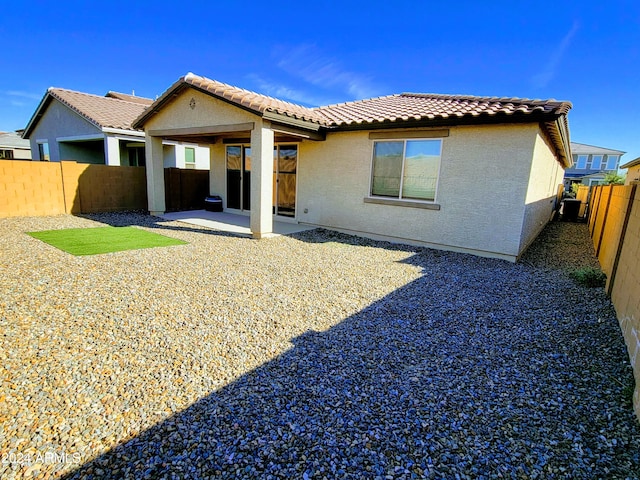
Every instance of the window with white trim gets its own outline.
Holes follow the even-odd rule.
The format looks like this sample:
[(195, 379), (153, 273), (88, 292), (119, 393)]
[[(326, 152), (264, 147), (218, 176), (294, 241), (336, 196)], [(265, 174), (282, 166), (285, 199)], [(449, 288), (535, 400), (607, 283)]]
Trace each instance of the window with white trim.
[(195, 148), (187, 147), (185, 149), (185, 168), (188, 169), (195, 169)]
[(618, 166), (619, 156), (617, 155), (608, 155), (607, 158), (606, 169), (609, 170), (617, 170)]
[(588, 155), (578, 155), (575, 168), (578, 169), (586, 169)]
[(603, 155), (594, 155), (593, 154), (592, 159), (591, 169), (598, 170), (602, 169), (602, 165)]
[(441, 139), (413, 139), (409, 140), (374, 141), (371, 189), (370, 196), (409, 200), (428, 201), (435, 202), (439, 172), (442, 143)]

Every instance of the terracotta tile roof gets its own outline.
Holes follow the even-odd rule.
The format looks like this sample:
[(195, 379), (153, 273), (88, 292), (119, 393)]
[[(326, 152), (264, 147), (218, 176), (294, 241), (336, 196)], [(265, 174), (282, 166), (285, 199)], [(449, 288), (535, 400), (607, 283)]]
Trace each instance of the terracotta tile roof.
[[(309, 108), (189, 73), (174, 84), (154, 103), (158, 107), (167, 100), (176, 89), (187, 85), (259, 114), (270, 112), (320, 125), (328, 129), (348, 126), (409, 121), (421, 121), (450, 119), (454, 121), (461, 118), (528, 115), (535, 114), (554, 116), (565, 114), (571, 109), (571, 103), (552, 100), (533, 100), (517, 98), (483, 97), (463, 95), (452, 95), (405, 93), (314, 108)], [(143, 115), (135, 123), (143, 123), (157, 108)]]
[(47, 107), (54, 98), (75, 112), (100, 129), (109, 128), (128, 130), (135, 130), (132, 126), (133, 121), (144, 112), (148, 105), (137, 102), (128, 101), (106, 96), (100, 96), (64, 89), (51, 87), (48, 90), (25, 129), (23, 136), (28, 139), (33, 129), (44, 113)]
[(108, 91), (105, 97), (108, 97), (140, 104), (148, 106), (152, 104), (154, 101), (153, 99), (131, 95), (112, 91)]
[(233, 103), (260, 114), (267, 112), (274, 112), (289, 117), (314, 123), (321, 124), (325, 123), (324, 117), (318, 114), (312, 109), (292, 103), (254, 92), (196, 75), (189, 73), (182, 80), (183, 82), (227, 101)]
[(571, 107), (570, 102), (560, 102), (553, 100), (532, 100), (516, 98), (485, 97), (454, 95), (404, 93), (394, 95), (327, 106), (319, 107), (315, 110), (326, 118), (329, 125), (336, 126), (390, 122), (414, 121), (444, 119), (459, 119), (465, 117), (489, 117), (501, 114), (511, 116), (519, 114), (526, 115), (537, 113), (555, 115), (566, 114)]
[(57, 88), (50, 88), (47, 93), (100, 128), (113, 128), (131, 130), (133, 121), (145, 110), (146, 106), (141, 104), (108, 97), (99, 96), (75, 91)]
[[(562, 163), (566, 165), (570, 164), (569, 133), (566, 115), (572, 107), (571, 102), (551, 100), (534, 100), (518, 98), (486, 97), (463, 95), (453, 95), (406, 93), (313, 108), (305, 107), (203, 77), (188, 73), (163, 93), (150, 108), (140, 115), (132, 124), (139, 128), (181, 89), (191, 87), (216, 97), (247, 110), (284, 124), (288, 118), (296, 120), (296, 127), (322, 128), (327, 131), (358, 128), (395, 127), (407, 122), (414, 124), (418, 121), (421, 126), (500, 122), (540, 122), (555, 145)], [(275, 120), (271, 114), (278, 114)]]

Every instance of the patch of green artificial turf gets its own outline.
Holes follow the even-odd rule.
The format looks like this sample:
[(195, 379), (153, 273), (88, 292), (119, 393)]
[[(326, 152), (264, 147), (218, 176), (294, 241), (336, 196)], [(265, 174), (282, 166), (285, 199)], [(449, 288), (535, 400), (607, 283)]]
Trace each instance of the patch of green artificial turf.
[(78, 256), (99, 254), (138, 249), (187, 244), (186, 242), (133, 227), (108, 227), (52, 230), (47, 231), (27, 232), (31, 236), (68, 253)]

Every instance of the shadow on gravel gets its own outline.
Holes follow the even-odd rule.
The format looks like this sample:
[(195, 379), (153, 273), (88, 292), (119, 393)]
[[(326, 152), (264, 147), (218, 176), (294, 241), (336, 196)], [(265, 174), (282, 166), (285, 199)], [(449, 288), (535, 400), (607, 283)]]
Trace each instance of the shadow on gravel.
[(191, 232), (222, 237), (237, 238), (248, 238), (244, 235), (203, 227), (192, 226), (186, 223), (180, 222), (179, 227), (174, 220), (167, 220), (162, 218), (149, 215), (141, 211), (134, 211), (132, 212), (100, 213), (82, 214), (77, 216), (102, 223), (111, 226), (119, 227), (130, 226), (137, 226), (182, 232)]
[[(423, 276), (324, 332), (309, 332), (292, 340), (294, 346), (287, 352), (206, 397), (181, 412), (79, 468), (64, 478), (305, 478), (495, 478), (638, 478), (640, 467), (640, 430), (623, 390), (633, 380), (614, 313), (603, 292), (578, 286), (559, 271), (548, 272), (546, 261), (538, 268), (534, 249), (524, 265), (423, 249), (407, 261), (422, 268)], [(349, 243), (351, 237), (335, 235), (335, 241)]]

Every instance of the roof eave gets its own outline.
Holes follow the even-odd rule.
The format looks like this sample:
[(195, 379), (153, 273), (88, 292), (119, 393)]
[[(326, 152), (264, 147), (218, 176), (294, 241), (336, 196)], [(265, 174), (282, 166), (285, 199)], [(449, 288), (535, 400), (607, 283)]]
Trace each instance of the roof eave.
[(484, 114), (482, 115), (473, 115), (469, 114), (461, 116), (454, 116), (430, 118), (391, 121), (389, 120), (335, 125), (328, 126), (329, 131), (367, 130), (406, 127), (453, 126), (504, 124), (514, 123), (518, 124), (525, 123), (538, 123), (556, 119), (558, 115), (534, 113), (530, 114), (520, 113), (508, 114), (500, 113), (493, 115)]
[(626, 169), (640, 165), (640, 157), (637, 158), (632, 160), (624, 164), (619, 167), (621, 169)]
[(46, 108), (51, 98), (53, 97), (48, 89), (40, 102), (34, 113), (30, 119), (22, 134), (22, 138), (28, 139), (33, 130), (43, 115)]
[(168, 103), (183, 91), (189, 88), (222, 101), (232, 106), (243, 110), (268, 120), (298, 128), (304, 128), (316, 132), (320, 129), (321, 124), (293, 117), (268, 110), (263, 112), (258, 109), (250, 107), (234, 101), (198, 86), (188, 81), (186, 77), (182, 77), (176, 82), (151, 105), (147, 109), (146, 111), (133, 122), (132, 127), (136, 129), (144, 129), (144, 125), (150, 118), (161, 110)]

